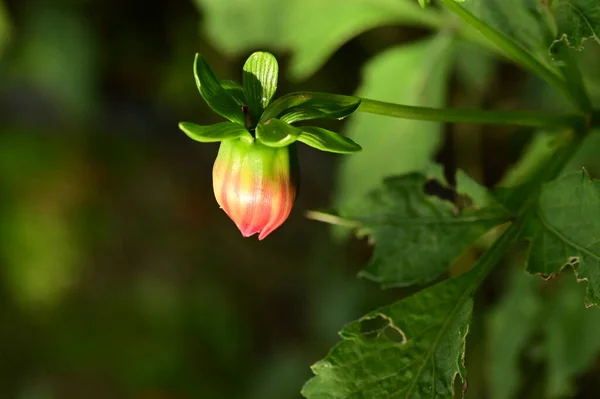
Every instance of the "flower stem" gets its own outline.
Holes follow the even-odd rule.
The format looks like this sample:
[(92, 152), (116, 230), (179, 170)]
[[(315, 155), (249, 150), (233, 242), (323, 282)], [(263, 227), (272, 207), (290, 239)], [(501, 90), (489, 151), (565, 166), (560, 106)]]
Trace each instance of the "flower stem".
[(585, 116), (578, 114), (567, 114), (524, 111), (499, 111), (468, 109), (443, 109), (424, 107), (402, 105), (367, 99), (362, 99), (357, 111), (400, 118), (432, 121), (452, 123), (471, 123), (539, 127), (571, 126), (585, 122)]

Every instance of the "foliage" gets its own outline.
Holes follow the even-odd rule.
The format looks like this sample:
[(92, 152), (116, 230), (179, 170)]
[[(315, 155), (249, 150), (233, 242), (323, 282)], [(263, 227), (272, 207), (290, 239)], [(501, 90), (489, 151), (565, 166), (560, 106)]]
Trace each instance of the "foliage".
[[(0, 325), (0, 398), (172, 398), (376, 398), (552, 399), (597, 396), (600, 347), (600, 161), (600, 44), (600, 8), (596, 0), (196, 0), (189, 2), (159, 2), (141, 12), (136, 2), (30, 2), (0, 0)], [(262, 243), (242, 239), (215, 202), (209, 177), (219, 141), (260, 142), (272, 155), (297, 146), (303, 181), (288, 220)], [(265, 191), (264, 159), (253, 163), (252, 197), (277, 202)], [(309, 216), (347, 234), (334, 237), (330, 227), (303, 219), (303, 210)]]

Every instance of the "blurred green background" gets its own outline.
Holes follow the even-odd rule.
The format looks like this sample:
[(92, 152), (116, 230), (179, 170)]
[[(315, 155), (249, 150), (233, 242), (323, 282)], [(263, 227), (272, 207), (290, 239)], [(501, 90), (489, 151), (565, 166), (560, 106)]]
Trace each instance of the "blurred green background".
[[(243, 61), (254, 50), (272, 51), (280, 60), (279, 94), (301, 89), (350, 94), (357, 91), (369, 97), (418, 105), (443, 106), (555, 109), (563, 104), (540, 81), (468, 42), (451, 43), (445, 36), (430, 36), (434, 18), (416, 11), (373, 9), (367, 1), (331, 2), (334, 13), (320, 0), (288, 1), (198, 0), (194, 1), (0, 0), (0, 399), (72, 399), (298, 398), (302, 384), (311, 376), (309, 366), (324, 355), (337, 340), (336, 330), (375, 307), (397, 300), (411, 290), (380, 290), (376, 284), (355, 277), (371, 252), (365, 240), (337, 240), (328, 226), (304, 218), (305, 210), (330, 206), (374, 186), (383, 175), (421, 169), (433, 158), (451, 170), (460, 167), (489, 187), (499, 182), (519, 156), (532, 132), (493, 127), (449, 126), (360, 115), (352, 123), (330, 122), (321, 125), (353, 135), (367, 150), (348, 165), (342, 157), (300, 147), (302, 189), (289, 221), (263, 242), (243, 238), (214, 201), (210, 172), (218, 146), (196, 144), (179, 131), (176, 123), (185, 120), (205, 125), (220, 121), (199, 96), (191, 73), (194, 53), (203, 53), (219, 77), (240, 80)], [(467, 346), (471, 398), (487, 398), (488, 365), (485, 326), (489, 306), (497, 301), (513, 263), (509, 262), (483, 289)], [(591, 355), (577, 391), (597, 399), (599, 366)], [(590, 144), (573, 165), (585, 164), (598, 177), (597, 146)], [(534, 356), (524, 367), (529, 381), (547, 373)], [(593, 74), (599, 53), (595, 48), (585, 54)], [(524, 397), (544, 397), (535, 383), (530, 383)], [(600, 325), (596, 323), (587, 342), (598, 347)], [(581, 349), (593, 355), (597, 349)]]

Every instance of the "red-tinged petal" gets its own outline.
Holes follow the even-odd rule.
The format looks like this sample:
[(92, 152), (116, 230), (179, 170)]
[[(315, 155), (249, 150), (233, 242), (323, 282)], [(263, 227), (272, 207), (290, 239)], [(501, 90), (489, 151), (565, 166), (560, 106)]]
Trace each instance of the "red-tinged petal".
[(238, 139), (222, 141), (213, 170), (213, 186), (216, 199), (220, 206), (235, 223), (243, 236), (248, 237), (259, 232), (259, 240), (263, 239), (284, 223), (291, 211), (296, 197), (298, 184), (298, 165), (296, 156), (295, 147), (274, 148), (265, 146), (258, 142), (249, 143)]

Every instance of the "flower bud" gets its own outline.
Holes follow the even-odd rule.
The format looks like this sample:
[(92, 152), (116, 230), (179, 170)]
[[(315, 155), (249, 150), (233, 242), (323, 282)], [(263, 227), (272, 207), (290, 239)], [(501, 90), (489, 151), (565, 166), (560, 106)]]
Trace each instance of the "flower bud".
[(213, 169), (213, 186), (216, 199), (219, 205), (235, 223), (245, 238), (259, 233), (258, 239), (262, 240), (282, 224), (286, 220), (290, 213), (297, 195), (298, 181), (298, 165), (295, 145), (277, 148), (266, 146), (255, 140), (250, 142), (239, 139), (229, 139), (221, 142), (218, 154)]

